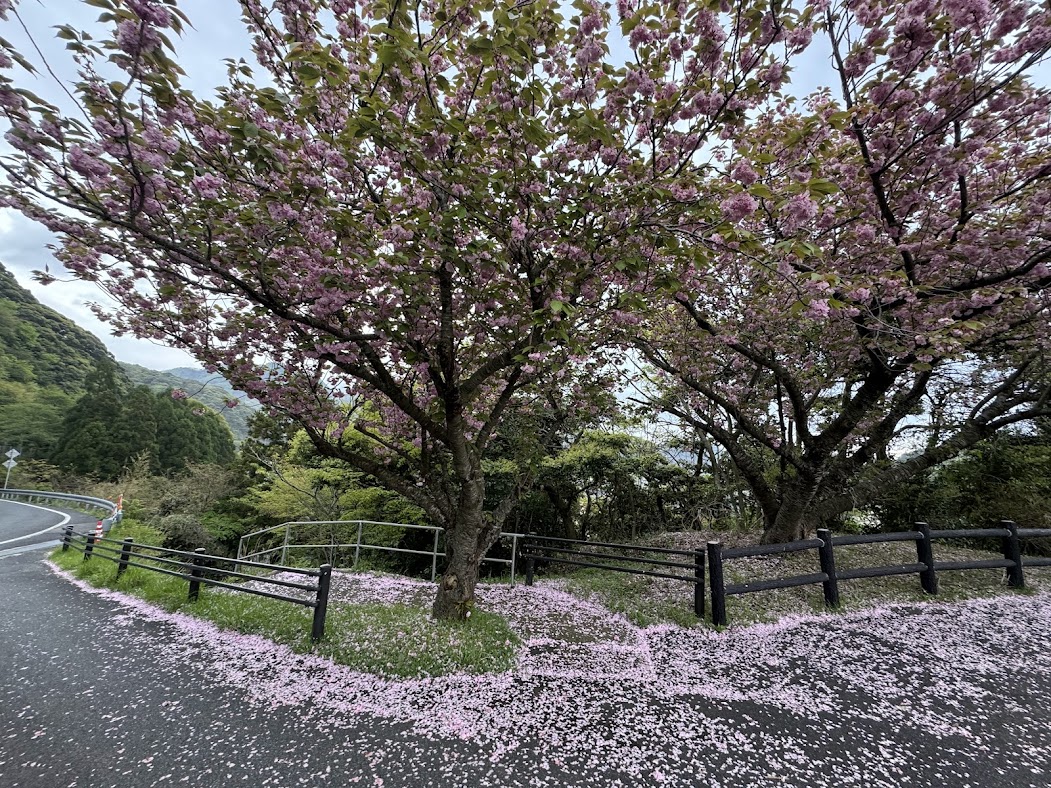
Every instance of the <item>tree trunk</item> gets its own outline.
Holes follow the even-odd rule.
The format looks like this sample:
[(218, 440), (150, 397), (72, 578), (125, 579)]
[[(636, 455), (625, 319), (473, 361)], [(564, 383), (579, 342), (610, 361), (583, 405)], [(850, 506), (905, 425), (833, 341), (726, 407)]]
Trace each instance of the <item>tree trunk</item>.
[(445, 570), (439, 581), (436, 595), (432, 608), (433, 618), (441, 620), (462, 620), (469, 617), (474, 606), (476, 589), (481, 561), (499, 535), (499, 528), (487, 525), (481, 512), (463, 513), (458, 523), (446, 532), (446, 551), (447, 557)]
[(784, 543), (804, 539), (807, 531), (806, 515), (808, 502), (812, 496), (799, 489), (788, 489), (782, 491), (775, 509), (764, 509), (764, 532), (761, 540), (763, 544)]

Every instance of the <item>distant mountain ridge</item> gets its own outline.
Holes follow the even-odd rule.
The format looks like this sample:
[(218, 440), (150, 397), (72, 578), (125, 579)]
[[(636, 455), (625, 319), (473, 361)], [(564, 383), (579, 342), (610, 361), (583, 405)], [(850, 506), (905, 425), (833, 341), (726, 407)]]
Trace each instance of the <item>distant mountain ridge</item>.
[[(186, 392), (190, 397), (215, 410), (227, 421), (238, 445), (248, 436), (248, 422), (253, 412), (259, 408), (258, 404), (232, 389), (229, 383), (220, 376), (202, 370), (183, 367), (159, 371), (121, 361), (120, 366), (132, 384), (145, 386), (154, 391), (180, 389)], [(234, 398), (238, 404), (231, 409), (227, 403)]]

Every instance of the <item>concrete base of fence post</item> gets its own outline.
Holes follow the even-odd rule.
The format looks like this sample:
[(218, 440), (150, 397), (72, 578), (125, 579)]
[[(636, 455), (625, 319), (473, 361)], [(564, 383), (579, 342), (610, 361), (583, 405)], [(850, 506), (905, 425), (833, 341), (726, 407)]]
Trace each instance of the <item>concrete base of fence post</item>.
[(68, 550), (72, 542), (73, 528), (72, 524), (65, 526), (62, 541), (62, 546), (61, 550), (64, 552)]
[(90, 559), (92, 554), (96, 539), (95, 534), (89, 534), (86, 538), (85, 548), (83, 553), (83, 557), (85, 561)]

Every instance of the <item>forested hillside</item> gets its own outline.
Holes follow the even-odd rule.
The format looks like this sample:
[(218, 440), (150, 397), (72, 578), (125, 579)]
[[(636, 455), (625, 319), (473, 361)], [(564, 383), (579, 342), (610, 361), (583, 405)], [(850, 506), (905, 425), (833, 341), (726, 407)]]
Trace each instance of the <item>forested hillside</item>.
[(100, 359), (112, 357), (100, 340), (50, 308), (39, 303), (30, 292), (21, 287), (10, 272), (0, 265), (0, 380), (35, 384), (39, 386), (57, 386), (68, 394), (82, 390), (85, 378), (93, 370)]
[[(180, 368), (164, 371), (157, 371), (133, 364), (121, 362), (121, 368), (133, 385), (145, 386), (156, 393), (176, 389), (184, 390), (196, 400), (218, 412), (226, 421), (238, 444), (248, 436), (248, 422), (253, 412), (258, 409), (258, 405), (238, 392), (233, 391), (223, 378), (203, 371), (189, 368)], [(236, 404), (231, 409), (230, 402), (235, 400)]]
[(116, 363), (100, 340), (53, 310), (39, 303), (30, 292), (20, 286), (10, 272), (0, 265), (0, 443), (18, 448), (28, 458), (45, 458), (59, 437), (62, 421), (84, 390), (85, 380), (100, 362)]
[[(148, 450), (154, 470), (163, 471), (181, 467), (187, 462), (228, 461), (234, 452), (227, 431), (213, 414), (192, 415), (202, 404), (222, 414), (238, 440), (246, 435), (250, 408), (230, 408), (228, 402), (237, 397), (221, 380), (203, 387), (198, 380), (128, 364), (118, 364), (100, 340), (54, 310), (42, 304), (0, 264), (0, 448), (16, 447), (26, 460), (46, 460), (88, 475), (114, 477), (132, 454)], [(101, 374), (113, 405), (86, 418), (87, 411), (99, 409), (100, 386), (86, 401), (82, 399)], [(177, 402), (164, 395), (172, 389), (183, 389), (194, 401)], [(159, 418), (166, 423), (164, 429), (149, 426)], [(135, 449), (129, 452), (113, 444), (115, 440)], [(136, 386), (145, 386), (154, 394), (140, 390)], [(147, 413), (146, 423), (136, 416)]]

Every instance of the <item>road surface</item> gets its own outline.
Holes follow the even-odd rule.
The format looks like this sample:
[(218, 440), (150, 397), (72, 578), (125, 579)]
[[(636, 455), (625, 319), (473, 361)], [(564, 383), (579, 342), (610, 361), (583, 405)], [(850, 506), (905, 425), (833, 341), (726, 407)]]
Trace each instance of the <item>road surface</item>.
[(82, 531), (94, 525), (96, 521), (89, 515), (71, 511), (62, 511), (40, 505), (0, 499), (0, 555), (18, 553), (27, 550), (39, 550), (44, 545), (52, 545), (61, 535), (62, 527), (71, 522), (77, 529)]
[[(45, 564), (38, 549), (0, 557), (0, 783), (5, 788), (136, 788), (148, 786), (495, 786), (798, 786), (1042, 788), (1051, 785), (1051, 606), (1046, 596), (1015, 595), (1001, 600), (914, 606), (730, 630), (720, 634), (666, 627), (639, 630), (623, 642), (581, 644), (534, 636), (525, 641), (520, 669), (500, 676), (386, 682), (187, 618), (151, 610), (139, 602), (81, 588)], [(570, 605), (555, 593), (534, 587), (499, 592), (525, 605)], [(1, 506), (3, 536), (46, 528), (47, 517), (12, 524), (13, 507)], [(630, 625), (611, 617), (605, 624), (626, 633)]]

